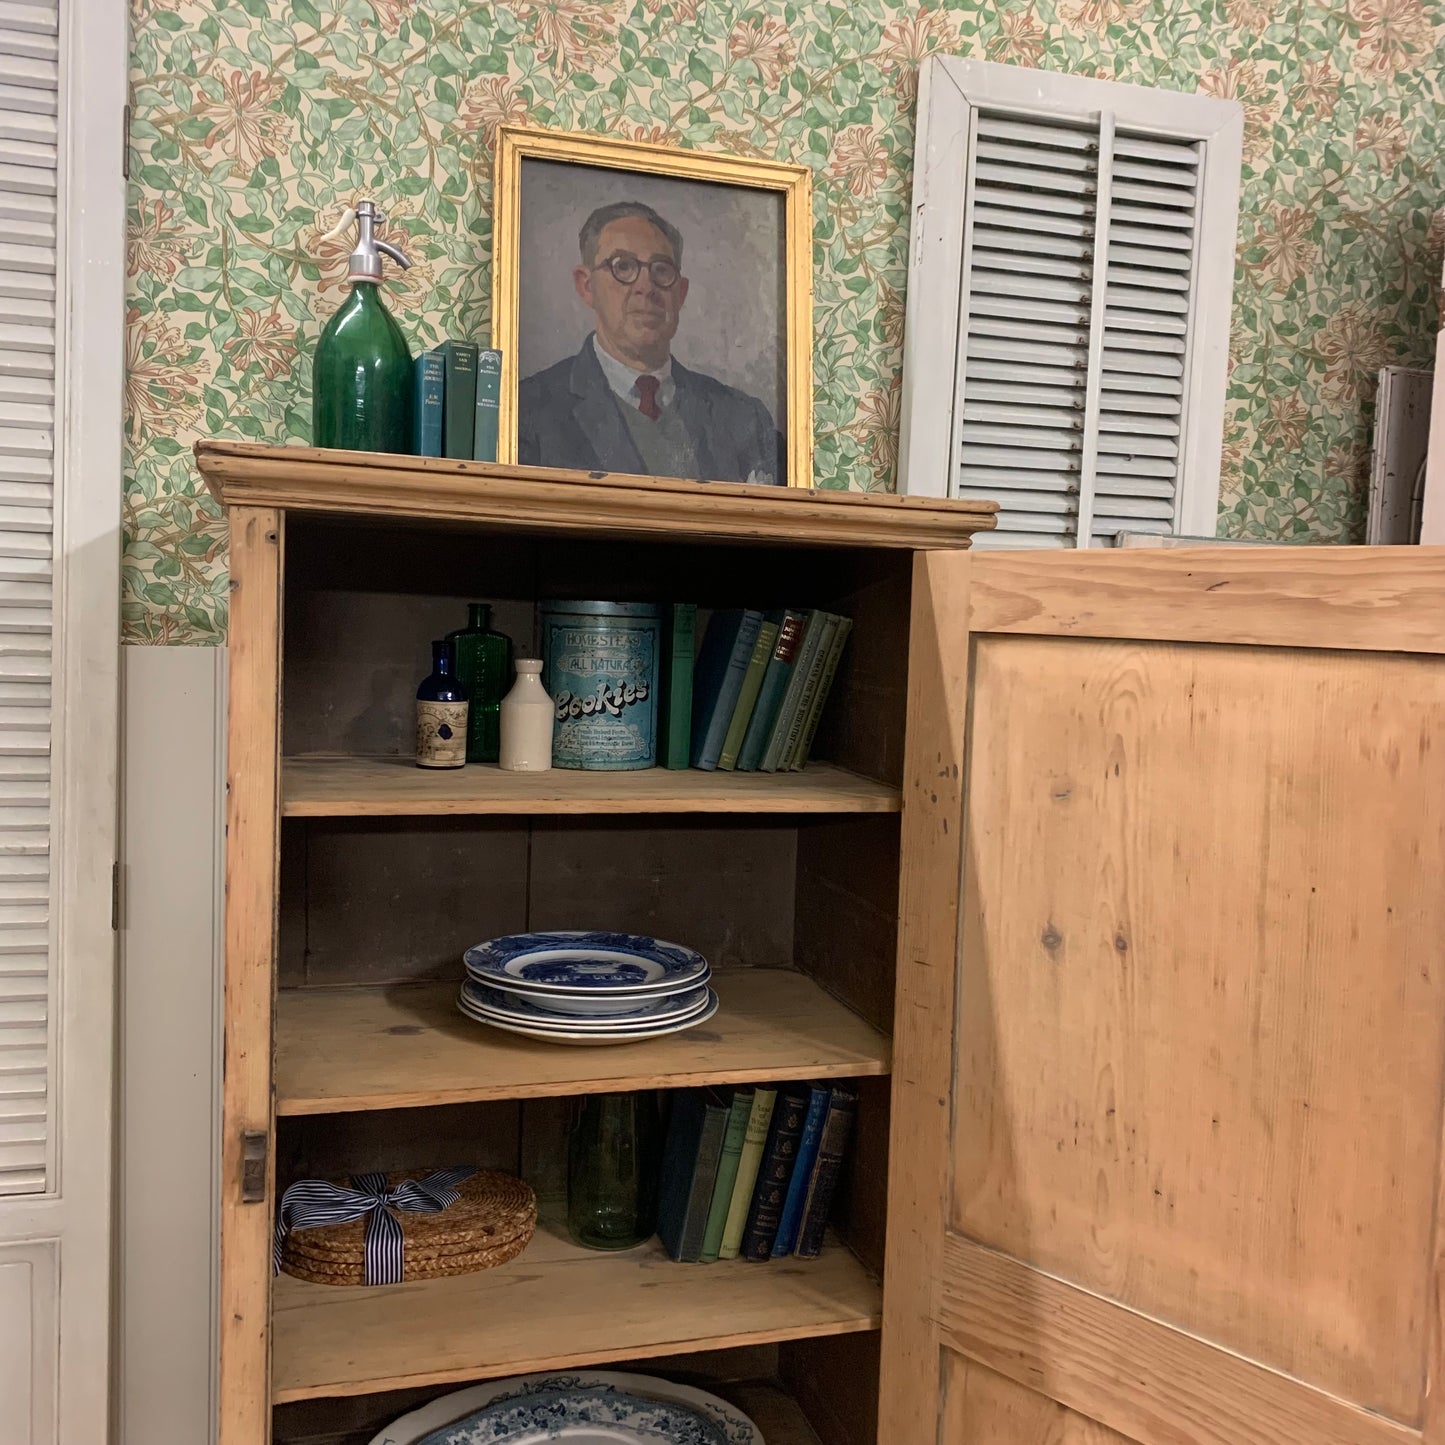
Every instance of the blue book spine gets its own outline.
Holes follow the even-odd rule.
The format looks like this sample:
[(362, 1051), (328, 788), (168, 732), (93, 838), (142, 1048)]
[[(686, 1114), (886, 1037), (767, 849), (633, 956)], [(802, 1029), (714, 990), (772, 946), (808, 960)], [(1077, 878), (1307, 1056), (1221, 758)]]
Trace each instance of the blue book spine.
[(443, 433), (445, 366), (440, 349), (419, 354), (414, 363), (415, 385), (415, 401), (413, 417), (413, 454), (424, 457), (440, 457), (443, 453)]
[(809, 1184), (831, 1096), (831, 1088), (824, 1086), (811, 1086), (809, 1103), (794, 1167), (771, 1254), (775, 1258), (790, 1255), (795, 1246)]
[(763, 620), (763, 614), (757, 611), (733, 609), (714, 613), (710, 618), (695, 673), (691, 760), (694, 767), (709, 770), (716, 769), (736, 703), (743, 684)]

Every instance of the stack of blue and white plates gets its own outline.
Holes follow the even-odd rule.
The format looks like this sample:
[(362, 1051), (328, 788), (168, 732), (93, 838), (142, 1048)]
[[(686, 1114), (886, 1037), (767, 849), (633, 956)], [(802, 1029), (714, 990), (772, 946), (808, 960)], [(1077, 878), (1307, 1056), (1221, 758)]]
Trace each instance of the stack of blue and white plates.
[(634, 1042), (679, 1032), (710, 1019), (719, 1005), (709, 984), (709, 963), (694, 950), (645, 936), (605, 932), (545, 932), (505, 936), (473, 947), (463, 956), (467, 976), (460, 992), (459, 1009), (470, 1018), (508, 1032), (562, 1044), (587, 1045)]

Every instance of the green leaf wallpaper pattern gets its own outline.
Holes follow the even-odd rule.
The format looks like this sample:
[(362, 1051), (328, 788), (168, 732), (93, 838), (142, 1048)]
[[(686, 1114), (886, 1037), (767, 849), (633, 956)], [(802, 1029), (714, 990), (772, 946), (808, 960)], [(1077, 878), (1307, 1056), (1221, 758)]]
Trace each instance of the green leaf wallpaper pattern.
[(227, 625), (225, 522), (198, 484), (188, 447), (199, 436), (308, 439), (310, 351), (343, 291), (347, 243), (320, 243), (340, 207), (363, 193), (378, 197), (416, 266), (389, 286), (414, 348), (489, 330), (490, 150), (497, 125), (517, 121), (801, 161), (814, 167), (816, 471), (821, 485), (888, 490), (895, 478), (916, 63), (934, 50), (1237, 98), (1246, 107), (1247, 133), (1224, 460), (1223, 531), (1237, 535), (1351, 540), (1360, 534), (1374, 372), (1384, 363), (1429, 364), (1445, 229), (1439, 209), (1445, 199), (1445, 0), (941, 0), (923, 5), (854, 0), (133, 0), (124, 627), (129, 642), (221, 642)]

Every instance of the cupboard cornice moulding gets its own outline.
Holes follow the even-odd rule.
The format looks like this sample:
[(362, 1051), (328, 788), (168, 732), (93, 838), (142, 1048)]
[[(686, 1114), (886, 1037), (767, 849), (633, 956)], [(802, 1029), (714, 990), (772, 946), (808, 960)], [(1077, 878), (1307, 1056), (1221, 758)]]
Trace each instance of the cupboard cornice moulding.
[(831, 491), (808, 491), (683, 480), (233, 442), (203, 441), (194, 446), (198, 466), (212, 495), (225, 506), (273, 507), (288, 511), (471, 523), (496, 528), (803, 545), (935, 549), (966, 549), (974, 533), (994, 527), (994, 503)]

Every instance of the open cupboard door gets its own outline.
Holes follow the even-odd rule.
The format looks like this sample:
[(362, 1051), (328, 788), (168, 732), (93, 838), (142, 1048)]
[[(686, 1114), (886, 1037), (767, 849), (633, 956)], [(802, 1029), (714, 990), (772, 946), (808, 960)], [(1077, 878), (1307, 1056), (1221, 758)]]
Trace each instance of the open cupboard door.
[(885, 1445), (1429, 1445), (1445, 1440), (1440, 1368), (1441, 1136), (1445, 1019), (1445, 548), (1218, 550), (922, 555), (915, 566), (880, 1437)]

